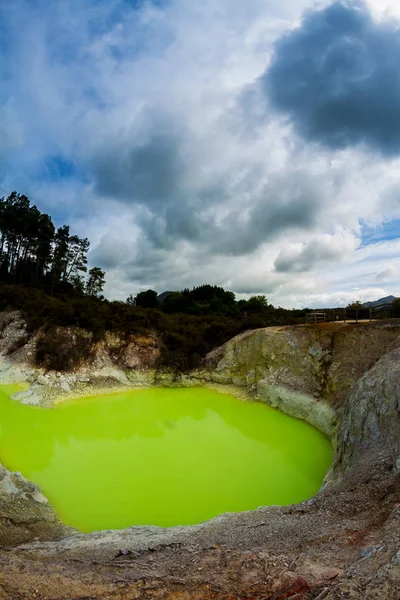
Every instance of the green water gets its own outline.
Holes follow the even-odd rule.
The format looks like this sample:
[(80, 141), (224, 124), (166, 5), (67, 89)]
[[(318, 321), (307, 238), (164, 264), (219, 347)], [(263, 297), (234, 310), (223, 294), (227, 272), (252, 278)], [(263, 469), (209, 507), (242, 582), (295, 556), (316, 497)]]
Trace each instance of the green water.
[(17, 389), (11, 386), (0, 386), (0, 462), (10, 470), (16, 470), (39, 485), (64, 523), (86, 532), (102, 529), (115, 529), (135, 525), (154, 525), (167, 526), (199, 523), (224, 512), (243, 511), (271, 504), (281, 505), (299, 502), (310, 497), (317, 492), (331, 462), (331, 444), (321, 433), (304, 422), (289, 417), (261, 403), (243, 402), (229, 395), (202, 388), (188, 389), (146, 389), (69, 401), (48, 409), (23, 405), (9, 398)]

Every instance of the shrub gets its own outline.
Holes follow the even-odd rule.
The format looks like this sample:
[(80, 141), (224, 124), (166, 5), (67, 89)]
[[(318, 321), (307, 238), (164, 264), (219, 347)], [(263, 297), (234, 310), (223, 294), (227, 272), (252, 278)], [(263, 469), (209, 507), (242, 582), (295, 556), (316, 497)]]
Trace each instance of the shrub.
[(86, 332), (65, 330), (57, 328), (50, 328), (39, 336), (36, 346), (36, 360), (37, 364), (50, 370), (67, 371), (79, 366), (83, 361), (89, 357), (92, 343), (91, 340), (92, 336), (87, 334)]
[[(93, 297), (70, 295), (64, 288), (53, 297), (39, 288), (5, 284), (0, 287), (0, 310), (8, 306), (21, 311), (27, 323), (27, 331), (32, 333), (41, 328), (43, 333), (38, 340), (36, 358), (39, 364), (51, 369), (63, 370), (72, 368), (90, 355), (91, 344), (101, 340), (107, 331), (112, 331), (125, 338), (132, 334), (146, 336), (156, 332), (163, 342), (159, 364), (182, 371), (193, 369), (208, 352), (244, 330), (275, 325), (291, 324), (305, 322), (305, 311), (274, 308), (264, 300), (261, 312), (247, 311), (248, 301), (240, 301), (235, 304), (233, 295), (216, 286), (202, 286), (173, 295), (169, 306), (165, 300), (165, 312), (162, 305), (158, 308), (145, 308), (118, 301), (110, 301)], [(61, 327), (71, 328), (62, 333)], [(71, 327), (76, 337), (72, 340)], [(172, 306), (174, 298), (180, 301)]]

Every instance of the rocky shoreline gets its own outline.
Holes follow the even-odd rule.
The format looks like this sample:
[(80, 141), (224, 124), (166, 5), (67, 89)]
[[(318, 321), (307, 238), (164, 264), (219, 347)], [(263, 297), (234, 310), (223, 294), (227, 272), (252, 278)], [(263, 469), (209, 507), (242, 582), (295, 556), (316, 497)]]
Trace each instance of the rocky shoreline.
[[(28, 387), (14, 395), (16, 401), (47, 406), (72, 397), (141, 386), (213, 386), (246, 399), (264, 401), (296, 417), (305, 419), (332, 438), (335, 451), (334, 464), (323, 490), (311, 500), (290, 507), (267, 507), (245, 513), (227, 514), (197, 526), (166, 529), (145, 527), (83, 535), (62, 526), (38, 489), (19, 475), (0, 470), (0, 522), (1, 566), (0, 591), (5, 587), (9, 598), (81, 598), (85, 597), (146, 598), (247, 598), (292, 599), (380, 598), (398, 600), (400, 588), (400, 428), (399, 409), (400, 387), (400, 323), (396, 321), (353, 326), (330, 325), (271, 328), (246, 332), (209, 354), (201, 369), (187, 375), (158, 369), (156, 338), (119, 342), (114, 334), (93, 349), (90, 361), (71, 373), (47, 372), (33, 366), (34, 337), (11, 352), (19, 335), (24, 335), (23, 319), (15, 312), (0, 315), (0, 325), (4, 321), (0, 341), (3, 362), (0, 368), (0, 383), (24, 382)], [(68, 593), (57, 590), (56, 577), (64, 580)], [(17, 575), (21, 584), (18, 590), (12, 582)]]

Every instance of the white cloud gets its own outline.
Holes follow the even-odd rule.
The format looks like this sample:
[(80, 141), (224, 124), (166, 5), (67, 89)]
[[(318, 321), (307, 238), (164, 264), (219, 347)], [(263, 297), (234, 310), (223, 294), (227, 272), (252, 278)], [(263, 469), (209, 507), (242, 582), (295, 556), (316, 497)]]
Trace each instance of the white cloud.
[(389, 265), (389, 266), (385, 268), (377, 273), (376, 278), (377, 281), (381, 281), (390, 280), (396, 273), (396, 269), (393, 265)]
[[(27, 194), (59, 222), (66, 220), (76, 232), (92, 240), (91, 263), (107, 267), (107, 296), (121, 299), (144, 288), (154, 287), (159, 291), (207, 283), (222, 285), (241, 294), (266, 293), (271, 302), (285, 306), (345, 303), (353, 300), (358, 286), (360, 300), (395, 290), (397, 271), (388, 262), (396, 243), (360, 249), (361, 221), (374, 225), (400, 214), (397, 191), (400, 187), (400, 161), (378, 158), (358, 149), (336, 152), (325, 150), (296, 136), (287, 120), (273, 113), (260, 93), (258, 81), (270, 60), (274, 42), (285, 29), (299, 22), (303, 8), (313, 8), (313, 1), (207, 0), (201, 3), (173, 0), (160, 9), (147, 2), (139, 12), (128, 11), (122, 2), (29, 2), (17, 0), (8, 6), (3, 16), (10, 35), (9, 74), (3, 77), (0, 110), (13, 110), (7, 119), (14, 143), (11, 167), (0, 176), (0, 190), (18, 189)], [(43, 165), (48, 157), (56, 155), (77, 165), (77, 173), (60, 180), (43, 177)]]
[(395, 0), (366, 0), (367, 4), (376, 18), (381, 19), (393, 18), (400, 19), (400, 8), (399, 3)]
[(359, 244), (354, 235), (349, 232), (343, 230), (334, 235), (326, 234), (318, 234), (304, 244), (289, 244), (281, 250), (274, 264), (276, 271), (289, 273), (311, 271), (319, 263), (341, 262), (347, 259), (352, 254)]

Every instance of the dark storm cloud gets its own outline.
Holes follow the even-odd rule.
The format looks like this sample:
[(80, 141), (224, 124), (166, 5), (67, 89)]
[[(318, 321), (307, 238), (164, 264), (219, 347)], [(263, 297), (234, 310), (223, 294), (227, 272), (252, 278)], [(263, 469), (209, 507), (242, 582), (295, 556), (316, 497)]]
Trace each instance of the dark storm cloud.
[(142, 231), (142, 237), (155, 248), (171, 250), (181, 241), (193, 242), (215, 254), (240, 256), (252, 253), (263, 243), (274, 239), (286, 230), (302, 230), (312, 228), (322, 208), (321, 199), (323, 195), (320, 183), (303, 171), (286, 172), (284, 177), (270, 177), (266, 183), (262, 184), (263, 175), (258, 164), (243, 164), (234, 173), (230, 171), (214, 172), (211, 179), (203, 176), (213, 164), (207, 155), (207, 149), (202, 148), (200, 154), (191, 154), (191, 149), (196, 147), (196, 139), (192, 138), (190, 132), (179, 130), (167, 115), (158, 115), (155, 120), (161, 133), (154, 133), (152, 126), (139, 143), (133, 132), (106, 145), (93, 162), (97, 191), (103, 196), (107, 196), (136, 207), (135, 221)]
[(124, 243), (122, 243), (117, 239), (110, 235), (103, 235), (99, 244), (89, 253), (89, 260), (91, 264), (95, 264), (105, 269), (112, 269), (117, 267), (127, 260), (129, 250)]
[(311, 11), (306, 13), (299, 27), (286, 34), (277, 42), (271, 64), (260, 80), (273, 107), (289, 116), (299, 133), (309, 140), (318, 141), (331, 148), (338, 149), (364, 143), (386, 155), (396, 155), (400, 153), (400, 31), (398, 22), (375, 22), (363, 2), (335, 2), (323, 10)]
[(209, 186), (197, 189), (195, 173), (198, 167), (191, 161), (187, 146), (188, 134), (172, 116), (163, 112), (144, 111), (136, 130), (130, 131), (124, 136), (110, 140), (95, 157), (92, 163), (92, 170), (96, 184), (96, 191), (103, 196), (118, 200), (129, 206), (136, 206), (136, 222), (142, 230), (145, 237), (157, 248), (171, 249), (177, 240), (196, 240), (201, 236), (202, 219), (200, 215), (201, 210), (216, 203), (215, 193), (220, 193), (221, 189), (215, 190)]
[(342, 233), (335, 235), (324, 234), (316, 237), (304, 245), (301, 249), (283, 248), (274, 263), (275, 271), (279, 273), (298, 273), (312, 271), (319, 262), (340, 262), (354, 250), (358, 244), (357, 239), (349, 233)]
[(297, 256), (281, 254), (279, 255), (274, 264), (275, 270), (280, 273), (297, 273), (306, 271), (310, 271), (315, 265), (315, 261), (309, 263), (306, 259), (303, 252), (301, 256)]
[(119, 140), (105, 150), (96, 158), (94, 172), (97, 183), (96, 188), (99, 193), (131, 203), (143, 203), (157, 206), (171, 202), (177, 194), (179, 189), (179, 181), (184, 169), (184, 164), (178, 153), (179, 141), (171, 134), (160, 133), (153, 135), (143, 143), (138, 145), (132, 144), (131, 140)]
[(201, 218), (197, 213), (197, 209), (189, 204), (184, 204), (178, 196), (177, 204), (168, 207), (156, 214), (151, 212), (144, 217), (138, 219), (138, 223), (149, 241), (157, 248), (168, 249), (172, 249), (177, 241), (182, 240), (193, 241), (198, 241), (202, 236), (202, 227)]
[(258, 281), (254, 281), (254, 276), (243, 283), (240, 283), (235, 286), (235, 290), (236, 294), (244, 294), (259, 295), (270, 294), (277, 291), (281, 283), (277, 281), (269, 281), (265, 279)]
[[(146, 220), (141, 220), (140, 225), (147, 238), (156, 248), (171, 249), (175, 243), (184, 240), (194, 242), (206, 248), (211, 253), (236, 256), (251, 254), (263, 243), (275, 239), (285, 231), (312, 229), (316, 222), (322, 209), (321, 204), (321, 194), (318, 186), (312, 187), (307, 177), (292, 173), (285, 182), (280, 181), (264, 187), (261, 193), (254, 194), (251, 206), (246, 208), (232, 208), (226, 217), (218, 220), (213, 213), (205, 217), (202, 211), (202, 198), (201, 194), (190, 202), (182, 198), (177, 203), (156, 214), (150, 213)], [(224, 186), (216, 193), (210, 208), (218, 207), (220, 198), (227, 194)]]
[(260, 198), (249, 212), (248, 219), (239, 210), (230, 215), (220, 224), (211, 229), (208, 241), (214, 251), (232, 255), (242, 255), (251, 253), (259, 247), (262, 243), (274, 240), (287, 230), (311, 230), (319, 215), (321, 208), (321, 204), (317, 186), (313, 188), (307, 176), (288, 173), (286, 181), (279, 180), (264, 188)]

